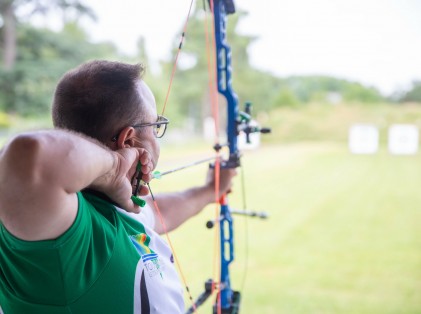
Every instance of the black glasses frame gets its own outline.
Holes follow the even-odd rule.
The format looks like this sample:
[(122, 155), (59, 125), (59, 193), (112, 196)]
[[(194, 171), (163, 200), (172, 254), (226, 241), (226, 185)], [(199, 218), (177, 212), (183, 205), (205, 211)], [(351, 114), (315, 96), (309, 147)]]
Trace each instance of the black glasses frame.
[[(155, 127), (159, 130), (163, 125), (164, 129), (161, 135), (156, 131), (154, 130), (155, 137), (158, 138), (162, 138), (166, 132), (167, 126), (169, 123), (170, 122), (169, 119), (161, 115), (158, 115), (157, 122), (148, 123), (144, 123), (132, 125), (130, 126), (134, 128), (139, 128), (151, 126), (157, 126)], [(117, 139), (119, 134), (118, 134), (112, 138), (113, 143), (114, 142), (118, 140)]]

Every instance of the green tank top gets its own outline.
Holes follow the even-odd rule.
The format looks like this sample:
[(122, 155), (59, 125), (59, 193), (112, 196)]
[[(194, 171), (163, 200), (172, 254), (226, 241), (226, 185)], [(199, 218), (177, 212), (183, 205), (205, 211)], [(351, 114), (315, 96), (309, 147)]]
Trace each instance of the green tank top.
[[(173, 258), (170, 251), (159, 255), (150, 246), (151, 238), (142, 223), (118, 212), (113, 205), (93, 195), (77, 193), (79, 203), (77, 216), (72, 226), (57, 239), (41, 241), (23, 241), (13, 236), (0, 223), (0, 242), (1, 246), (0, 259), (0, 304), (4, 314), (15, 313), (41, 313), (45, 314), (72, 313), (131, 313), (135, 312), (154, 313), (156, 309), (147, 292), (147, 284), (154, 286), (164, 284), (159, 290), (172, 289), (170, 296), (175, 299), (174, 314), (182, 311), (182, 296), (178, 286), (164, 281), (177, 281), (174, 275), (168, 276), (163, 271), (171, 267), (171, 272), (175, 272), (169, 260)], [(143, 269), (147, 266), (141, 263), (148, 261), (153, 269), (146, 278)], [(135, 283), (136, 278), (149, 282)], [(143, 287), (144, 291), (134, 291)]]

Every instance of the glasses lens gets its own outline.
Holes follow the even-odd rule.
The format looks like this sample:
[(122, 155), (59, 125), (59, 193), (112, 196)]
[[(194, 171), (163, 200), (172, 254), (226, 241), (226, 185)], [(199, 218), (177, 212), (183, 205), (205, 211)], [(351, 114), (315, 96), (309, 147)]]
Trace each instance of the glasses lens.
[(161, 116), (158, 116), (157, 122), (162, 124), (159, 124), (155, 125), (154, 131), (157, 138), (161, 138), (165, 133), (168, 121), (165, 117)]
[(154, 130), (155, 134), (155, 135), (157, 138), (161, 138), (164, 134), (165, 130), (165, 125), (163, 124), (161, 125), (156, 125)]

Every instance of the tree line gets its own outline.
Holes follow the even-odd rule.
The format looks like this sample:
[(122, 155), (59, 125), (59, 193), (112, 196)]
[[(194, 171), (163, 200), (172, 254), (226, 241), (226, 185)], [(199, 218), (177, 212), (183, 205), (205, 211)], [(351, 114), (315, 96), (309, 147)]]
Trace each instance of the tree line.
[[(87, 32), (81, 27), (79, 20), (82, 15), (94, 19), (96, 14), (78, 0), (46, 0), (42, 1), (20, 0), (2, 0), (0, 7), (1, 29), (0, 53), (2, 57), (2, 66), (0, 70), (0, 111), (8, 113), (23, 115), (46, 114), (49, 110), (55, 85), (63, 73), (85, 61), (99, 58), (148, 63), (144, 40), (139, 39), (138, 52), (133, 56), (122, 55), (113, 44), (107, 42), (97, 43), (90, 42)], [(397, 93), (390, 97), (383, 96), (376, 88), (347, 80), (328, 76), (298, 76), (281, 78), (255, 68), (250, 65), (247, 49), (257, 37), (235, 33), (236, 25), (247, 13), (241, 12), (230, 17), (228, 35), (232, 49), (234, 73), (234, 88), (240, 96), (240, 102), (254, 101), (257, 111), (268, 111), (281, 107), (298, 107), (313, 102), (323, 103), (354, 102), (370, 104), (381, 103), (421, 102), (421, 82), (415, 82), (410, 90)], [(190, 21), (187, 33), (187, 40), (180, 57), (190, 61), (178, 66), (170, 98), (171, 106), (168, 107), (173, 121), (183, 123), (186, 116), (197, 122), (209, 113), (209, 102), (207, 62), (202, 9), (198, 6)], [(148, 73), (145, 78), (156, 95), (158, 106), (163, 103), (174, 58), (167, 61), (161, 61), (161, 73)], [(63, 28), (59, 31), (34, 26), (30, 23), (33, 16), (39, 14), (45, 14), (50, 10), (60, 11), (64, 19)], [(28, 13), (23, 16), (17, 13), (23, 6)], [(173, 57), (179, 43), (174, 41)]]

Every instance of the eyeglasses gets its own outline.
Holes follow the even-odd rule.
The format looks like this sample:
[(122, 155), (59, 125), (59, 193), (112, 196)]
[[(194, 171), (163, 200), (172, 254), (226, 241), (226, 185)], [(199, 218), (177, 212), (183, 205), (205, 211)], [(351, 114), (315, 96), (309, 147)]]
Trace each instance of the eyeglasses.
[(134, 125), (131, 126), (134, 128), (139, 128), (149, 126), (153, 126), (154, 128), (153, 127), (154, 134), (156, 138), (162, 138), (166, 132), (167, 126), (169, 123), (169, 119), (166, 118), (166, 117), (159, 115), (158, 116), (157, 121), (153, 123), (146, 123)]
[[(169, 119), (161, 115), (158, 115), (157, 121), (152, 123), (143, 123), (139, 124), (131, 125), (131, 127), (136, 128), (140, 128), (150, 126), (154, 126), (153, 131), (156, 138), (162, 138), (166, 132), (167, 126), (169, 123)], [(117, 141), (118, 134), (117, 136), (114, 136), (112, 140), (113, 142)]]

